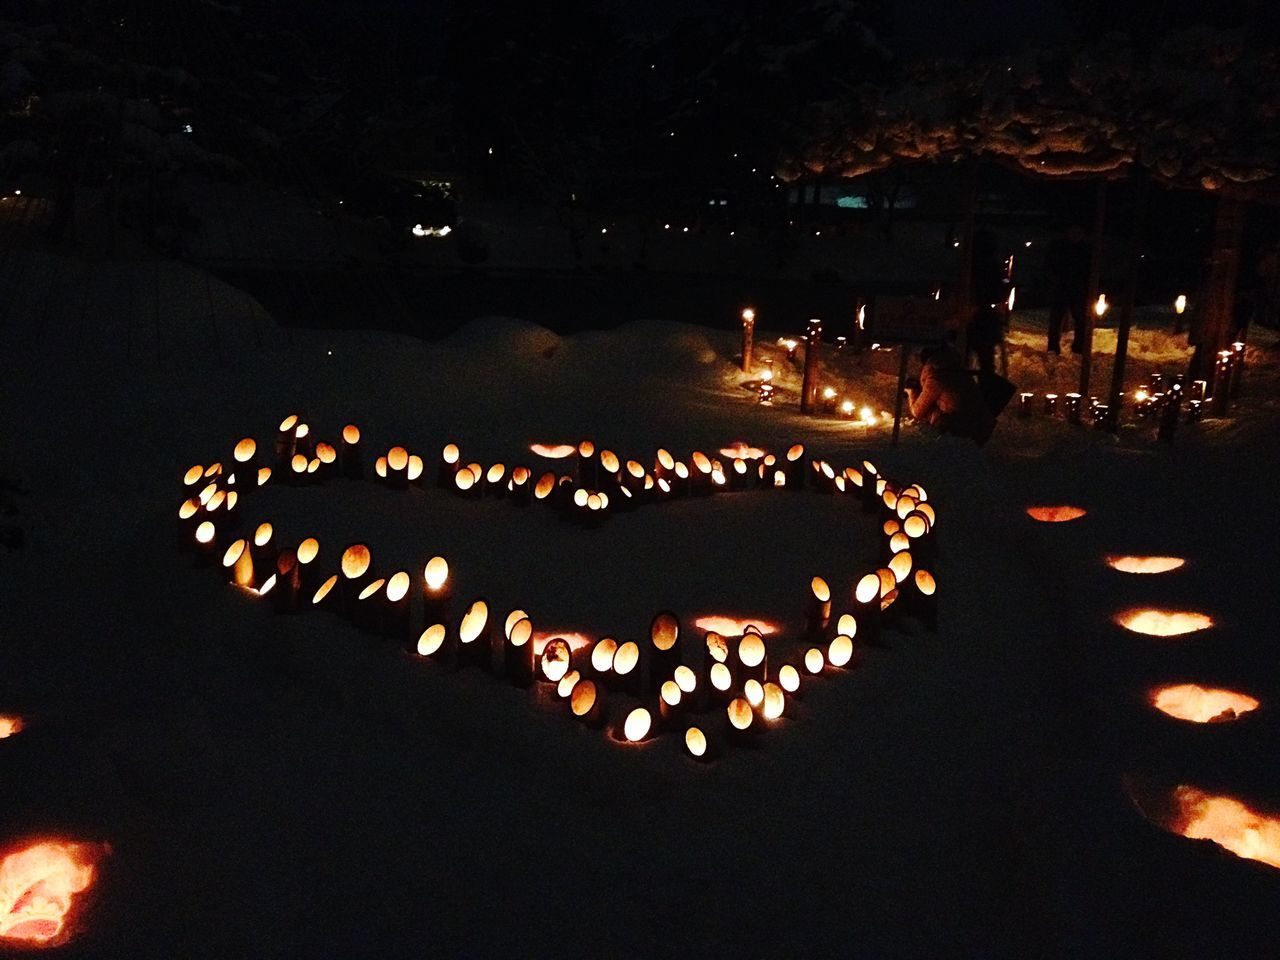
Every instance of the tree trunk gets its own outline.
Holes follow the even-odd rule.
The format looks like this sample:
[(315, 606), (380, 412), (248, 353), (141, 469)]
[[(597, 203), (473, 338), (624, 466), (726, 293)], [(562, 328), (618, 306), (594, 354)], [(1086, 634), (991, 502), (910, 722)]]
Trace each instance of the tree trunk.
[(1203, 307), (1197, 311), (1189, 339), (1195, 346), (1188, 380), (1207, 379), (1219, 350), (1224, 349), (1234, 332), (1235, 297), (1240, 265), (1241, 248), (1247, 207), (1243, 201), (1220, 196), (1217, 204), (1212, 251), (1210, 255)]
[(973, 316), (972, 294), (973, 290), (973, 247), (978, 197), (978, 167), (976, 159), (970, 159), (967, 164), (963, 198), (963, 219), (960, 238), (960, 268), (958, 299), (963, 315), (959, 331), (959, 348), (962, 357), (967, 357), (967, 333), (969, 324)]
[[(1148, 184), (1146, 176), (1140, 170), (1136, 176), (1133, 203), (1133, 219), (1126, 252), (1125, 281), (1119, 304), (1117, 345), (1109, 394), (1106, 425), (1114, 433), (1118, 427), (1129, 337), (1136, 296), (1139, 263), (1143, 242), (1143, 228)], [(1082, 399), (1087, 399), (1083, 392)]]
[(1097, 185), (1095, 212), (1092, 237), (1089, 285), (1089, 302), (1085, 305), (1084, 317), (1078, 319), (1083, 328), (1079, 392), (1082, 398), (1089, 396), (1091, 374), (1094, 319), (1093, 305), (1100, 293), (1101, 269), (1105, 229), (1107, 180), (1101, 178)]

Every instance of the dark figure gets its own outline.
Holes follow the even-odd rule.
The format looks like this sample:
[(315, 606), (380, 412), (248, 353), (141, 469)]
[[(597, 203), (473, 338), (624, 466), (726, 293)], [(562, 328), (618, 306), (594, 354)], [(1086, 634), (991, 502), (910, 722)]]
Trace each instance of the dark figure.
[(962, 359), (956, 351), (948, 347), (924, 349), (920, 354), (922, 365), (918, 386), (908, 385), (907, 391), (911, 416), (917, 420), (929, 423), (940, 432), (969, 438), (981, 446), (988, 440), (995, 428), (995, 417), (989, 408), (973, 374), (964, 368)]
[(994, 372), (995, 348), (1002, 338), (1003, 304), (1007, 296), (1004, 273), (1005, 262), (998, 254), (996, 237), (989, 231), (981, 230), (974, 235), (972, 274), (972, 307), (966, 341), (968, 353), (976, 354), (979, 369), (986, 373)]
[(1060, 339), (1066, 317), (1070, 315), (1073, 325), (1072, 352), (1082, 353), (1084, 329), (1090, 296), (1089, 284), (1091, 261), (1091, 251), (1086, 232), (1080, 224), (1071, 224), (1063, 235), (1050, 245), (1046, 259), (1050, 303), (1047, 351), (1054, 354), (1060, 354)]

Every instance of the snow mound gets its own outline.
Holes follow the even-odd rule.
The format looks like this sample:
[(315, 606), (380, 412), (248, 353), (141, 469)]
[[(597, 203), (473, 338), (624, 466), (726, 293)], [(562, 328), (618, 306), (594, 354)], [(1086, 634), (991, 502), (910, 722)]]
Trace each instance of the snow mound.
[(507, 317), (485, 317), (466, 323), (442, 342), (451, 347), (466, 350), (479, 350), (516, 356), (535, 357), (548, 357), (559, 348), (562, 338), (550, 330), (533, 322)]
[(577, 343), (590, 346), (598, 355), (613, 362), (646, 368), (690, 368), (705, 367), (716, 362), (721, 353), (713, 344), (712, 338), (716, 334), (711, 330), (673, 321), (659, 320), (640, 320), (623, 325), (605, 334), (584, 334), (574, 338)]

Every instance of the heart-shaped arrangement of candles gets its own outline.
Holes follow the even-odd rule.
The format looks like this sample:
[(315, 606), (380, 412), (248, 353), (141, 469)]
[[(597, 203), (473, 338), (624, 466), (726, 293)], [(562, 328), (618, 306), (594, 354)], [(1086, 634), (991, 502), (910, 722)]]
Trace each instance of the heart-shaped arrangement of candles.
[[(672, 732), (691, 758), (711, 760), (724, 744), (751, 745), (786, 713), (787, 704), (810, 679), (856, 666), (861, 645), (875, 640), (885, 622), (909, 617), (936, 631), (936, 512), (920, 484), (900, 485), (882, 476), (871, 462), (843, 468), (809, 457), (800, 443), (777, 455), (741, 444), (679, 459), (663, 448), (641, 461), (590, 443), (531, 446), (532, 453), (560, 469), (467, 462), (458, 443), (446, 443), (432, 464), (400, 445), (372, 458), (374, 480), (397, 489), (429, 483), (463, 498), (504, 497), (521, 507), (541, 502), (590, 527), (615, 513), (685, 497), (724, 495), (749, 489), (799, 491), (857, 498), (865, 512), (881, 514), (882, 566), (854, 579), (852, 593), (841, 602), (823, 577), (813, 575), (803, 593), (803, 632), (788, 639), (804, 641), (790, 660), (777, 654), (777, 624), (721, 617), (689, 623), (666, 609), (653, 616), (647, 638), (541, 634), (523, 609), (501, 614), (482, 596), (465, 601), (454, 596), (454, 575), (445, 557), (424, 558), (416, 569), (380, 571), (364, 542), (325, 550), (315, 537), (280, 544), (270, 521), (242, 522), (245, 503), (267, 483), (315, 484), (339, 477), (358, 481), (366, 476), (360, 429), (348, 424), (335, 445), (316, 438), (305, 421), (293, 414), (280, 423), (270, 458), (252, 437), (235, 444), (230, 461), (190, 467), (182, 479), (188, 495), (179, 509), (181, 546), (241, 589), (268, 599), (279, 613), (326, 610), (448, 669), (473, 668), (499, 674), (517, 686), (533, 689), (538, 703), (556, 704), (584, 724), (605, 728), (617, 743), (639, 744)], [(687, 629), (701, 632), (702, 651), (690, 658), (681, 638)]]

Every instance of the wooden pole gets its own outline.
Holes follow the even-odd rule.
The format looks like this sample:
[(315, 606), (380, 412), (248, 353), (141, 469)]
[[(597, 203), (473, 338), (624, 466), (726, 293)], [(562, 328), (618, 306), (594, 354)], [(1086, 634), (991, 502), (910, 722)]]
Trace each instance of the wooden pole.
[(821, 319), (811, 318), (807, 327), (801, 401), (801, 413), (812, 414), (818, 412), (819, 370), (822, 330)]
[(1089, 286), (1089, 300), (1084, 309), (1085, 316), (1079, 319), (1083, 329), (1081, 356), (1081, 368), (1078, 393), (1083, 397), (1089, 396), (1091, 374), (1094, 316), (1093, 306), (1100, 292), (1101, 272), (1105, 226), (1107, 181), (1101, 178), (1097, 183), (1094, 220), (1092, 235)]
[(753, 356), (755, 313), (752, 308), (744, 308), (741, 315), (742, 322), (741, 343), (741, 368), (744, 373), (750, 373)]
[(1148, 184), (1146, 177), (1140, 173), (1136, 176), (1133, 200), (1133, 218), (1127, 247), (1125, 283), (1119, 305), (1117, 344), (1109, 393), (1106, 426), (1113, 433), (1117, 430), (1120, 417), (1120, 409), (1131, 326), (1136, 297), (1139, 263), (1142, 245), (1146, 198)]
[(1219, 351), (1225, 348), (1233, 329), (1234, 305), (1246, 211), (1245, 202), (1221, 195), (1217, 202), (1213, 242), (1205, 288), (1205, 303), (1197, 306), (1197, 322), (1192, 325), (1192, 340), (1195, 346), (1188, 379), (1207, 379), (1215, 364)]
[[(893, 401), (893, 436), (889, 442), (891, 446), (898, 446), (898, 436), (902, 433), (902, 399), (907, 391), (907, 346), (904, 342), (898, 349), (898, 394)], [(871, 490), (875, 490), (875, 478), (862, 477), (864, 494), (867, 489), (866, 484), (871, 482)]]

